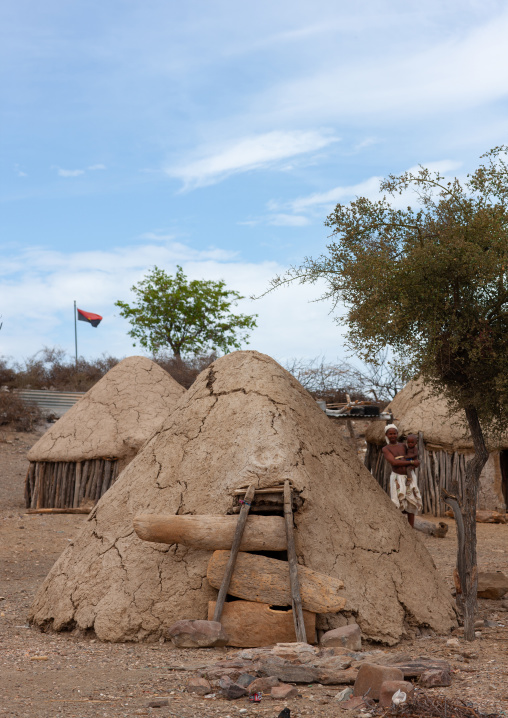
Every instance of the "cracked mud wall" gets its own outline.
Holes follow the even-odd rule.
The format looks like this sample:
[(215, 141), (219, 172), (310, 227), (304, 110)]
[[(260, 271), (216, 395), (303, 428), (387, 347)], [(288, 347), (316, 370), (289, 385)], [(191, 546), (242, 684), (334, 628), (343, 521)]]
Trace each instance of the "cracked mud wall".
[[(270, 358), (254, 351), (232, 353), (218, 360), (200, 375), (163, 426), (129, 465), (109, 492), (101, 499), (75, 543), (62, 554), (41, 587), (32, 606), (30, 620), (43, 627), (93, 629), (102, 640), (156, 640), (165, 628), (180, 618), (207, 618), (207, 603), (218, 593), (207, 584), (206, 567), (211, 554), (177, 545), (168, 546), (143, 542), (133, 533), (132, 520), (136, 513), (225, 514), (231, 505), (233, 490), (254, 482), (259, 489), (290, 479), (305, 502), (295, 517), (297, 551), (300, 563), (344, 581), (348, 609), (356, 618), (366, 637), (392, 644), (400, 640), (408, 623), (446, 633), (455, 623), (455, 613), (448, 590), (441, 581), (419, 536), (408, 524), (312, 398), (295, 379)], [(344, 623), (344, 615), (319, 616), (320, 625), (332, 627)]]
[(47, 431), (27, 454), (30, 462), (73, 462), (104, 458), (120, 459), (121, 471), (161, 425), (185, 391), (166, 371), (146, 357), (133, 356), (125, 359), (113, 368)]

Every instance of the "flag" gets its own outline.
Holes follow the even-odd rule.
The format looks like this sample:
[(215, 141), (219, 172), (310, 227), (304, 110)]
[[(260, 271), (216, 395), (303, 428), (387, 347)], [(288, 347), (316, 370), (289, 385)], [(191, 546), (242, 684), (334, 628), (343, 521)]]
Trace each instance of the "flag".
[(97, 327), (103, 318), (103, 317), (97, 314), (85, 311), (78, 308), (77, 311), (77, 316), (78, 320), (83, 321), (90, 323), (93, 327)]

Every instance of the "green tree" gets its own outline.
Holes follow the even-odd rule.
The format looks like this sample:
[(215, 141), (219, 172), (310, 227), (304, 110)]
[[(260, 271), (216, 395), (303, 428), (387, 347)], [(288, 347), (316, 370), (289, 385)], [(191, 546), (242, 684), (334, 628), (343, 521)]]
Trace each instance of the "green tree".
[(168, 275), (165, 271), (156, 267), (131, 289), (136, 294), (136, 302), (131, 305), (120, 300), (114, 304), (122, 309), (119, 314), (130, 321), (132, 328), (129, 333), (139, 344), (156, 354), (168, 346), (176, 357), (186, 354), (197, 354), (205, 351), (221, 351), (226, 353), (232, 349), (239, 349), (242, 341), (247, 343), (248, 332), (256, 326), (256, 315), (233, 314), (230, 310), (243, 297), (236, 291), (226, 289), (224, 281), (200, 280), (189, 280), (178, 265), (175, 276)]
[[(273, 288), (289, 281), (312, 282), (324, 279), (328, 287), (324, 297), (333, 300), (335, 310), (344, 309), (338, 320), (348, 325), (348, 336), (351, 347), (366, 361), (389, 346), (395, 358), (408, 366), (411, 374), (421, 375), (434, 390), (446, 396), (451, 411), (464, 410), (476, 453), (468, 463), (464, 501), (457, 513), (457, 528), (463, 520), (464, 532), (458, 555), (458, 567), (462, 590), (466, 640), (474, 640), (474, 620), (477, 607), (476, 508), (480, 473), (487, 460), (486, 437), (508, 427), (508, 147), (502, 145), (483, 155), (484, 163), (463, 182), (447, 179), (422, 167), (417, 172), (389, 177), (381, 183), (382, 200), (374, 201), (361, 197), (346, 206), (338, 204), (324, 224), (333, 230), (327, 252), (316, 259), (308, 258), (271, 283)], [(400, 208), (402, 194), (405, 205), (409, 195), (416, 205)]]

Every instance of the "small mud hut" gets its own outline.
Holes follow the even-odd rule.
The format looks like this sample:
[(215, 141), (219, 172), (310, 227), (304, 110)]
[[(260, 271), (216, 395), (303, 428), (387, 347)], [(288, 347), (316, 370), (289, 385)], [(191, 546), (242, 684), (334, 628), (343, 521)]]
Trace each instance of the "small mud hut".
[[(391, 412), (401, 435), (405, 438), (409, 433), (419, 435), (419, 457), (421, 465), (418, 471), (418, 483), (422, 496), (424, 512), (441, 517), (448, 508), (440, 498), (441, 487), (452, 492), (452, 483), (457, 481), (462, 499), (467, 461), (471, 458), (474, 451), (473, 442), (468, 430), (465, 416), (461, 412), (450, 416), (444, 399), (432, 395), (420, 379), (408, 383), (396, 396), (385, 410)], [(508, 435), (504, 435), (497, 445), (489, 447), (490, 455), (481, 475), (478, 502), (478, 509), (505, 512), (508, 501)], [(367, 449), (365, 464), (382, 488), (389, 493), (390, 465), (385, 461), (381, 450), (385, 443), (383, 422), (372, 422), (366, 432)]]
[[(294, 516), (296, 550), (300, 566), (345, 583), (343, 611), (315, 613), (316, 628), (324, 630), (344, 625), (355, 619), (366, 637), (394, 645), (409, 630), (430, 629), (443, 634), (457, 624), (452, 599), (422, 541), (359, 460), (352, 449), (303, 387), (270, 357), (253, 351), (240, 351), (219, 358), (198, 377), (169, 418), (124, 471), (119, 480), (95, 507), (81, 533), (56, 562), (37, 594), (30, 611), (30, 622), (46, 629), (94, 631), (100, 639), (108, 641), (158, 640), (177, 619), (207, 619), (210, 603), (218, 598), (211, 574), (225, 553), (176, 543), (168, 545), (141, 540), (134, 531), (133, 520), (139, 514), (227, 518), (238, 511), (238, 500), (247, 486), (254, 484), (262, 500), (252, 505), (247, 524), (259, 513), (281, 515), (281, 507), (263, 499), (289, 479), (295, 499)], [(262, 556), (244, 552), (245, 561), (259, 562)], [(248, 641), (250, 629), (246, 618), (241, 630)], [(253, 595), (241, 596), (249, 605), (260, 600)], [(256, 571), (251, 577), (251, 586), (258, 584)], [(284, 563), (284, 551), (273, 560)], [(230, 599), (239, 597), (230, 587)]]
[(75, 508), (96, 503), (115, 481), (119, 474), (161, 425), (185, 391), (167, 372), (146, 357), (134, 356), (125, 359), (115, 366), (54, 424), (28, 452), (29, 466), (25, 483), (25, 500), (27, 508)]

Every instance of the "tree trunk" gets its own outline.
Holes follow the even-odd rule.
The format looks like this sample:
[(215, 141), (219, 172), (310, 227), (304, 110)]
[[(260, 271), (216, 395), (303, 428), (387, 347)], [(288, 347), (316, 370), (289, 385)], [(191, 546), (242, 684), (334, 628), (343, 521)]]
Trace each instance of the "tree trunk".
[(464, 614), (464, 638), (469, 641), (473, 641), (475, 637), (474, 625), (477, 608), (477, 590), (478, 576), (476, 542), (476, 510), (479, 482), (481, 472), (488, 459), (488, 452), (476, 409), (469, 405), (465, 411), (476, 454), (467, 464), (464, 496), (462, 509), (464, 529), (464, 536), (463, 547), (458, 550), (464, 552), (462, 556), (458, 555), (457, 565), (462, 590)]

